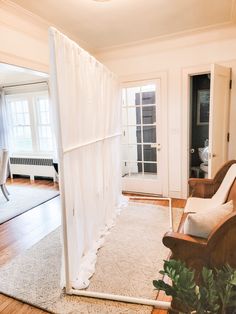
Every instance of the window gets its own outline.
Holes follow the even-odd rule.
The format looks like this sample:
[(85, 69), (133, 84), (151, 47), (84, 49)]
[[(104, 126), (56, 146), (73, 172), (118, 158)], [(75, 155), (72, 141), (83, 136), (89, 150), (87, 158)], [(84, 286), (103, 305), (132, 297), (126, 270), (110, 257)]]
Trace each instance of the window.
[(10, 105), (12, 125), (12, 137), (14, 150), (18, 151), (20, 150), (30, 152), (28, 151), (32, 151), (32, 138), (30, 120), (29, 108), (28, 104), (28, 100), (22, 97), (16, 100), (14, 100), (10, 101)]
[(12, 152), (14, 153), (30, 155), (52, 155), (53, 151), (53, 137), (51, 123), (50, 106), (48, 94), (47, 92), (32, 93), (28, 93), (15, 95), (7, 95), (6, 97), (9, 119), (12, 131), (10, 137)]
[(48, 97), (44, 96), (39, 96), (36, 98), (37, 116), (37, 126), (39, 137), (39, 150), (42, 151), (52, 151), (53, 149), (53, 140), (51, 127), (50, 120), (50, 112), (49, 101)]

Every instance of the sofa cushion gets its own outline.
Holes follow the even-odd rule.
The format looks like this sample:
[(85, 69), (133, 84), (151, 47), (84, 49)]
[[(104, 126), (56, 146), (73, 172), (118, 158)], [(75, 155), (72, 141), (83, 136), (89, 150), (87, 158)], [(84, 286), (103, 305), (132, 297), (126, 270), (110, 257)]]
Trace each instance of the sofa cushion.
[(188, 214), (184, 223), (184, 227), (183, 229), (185, 234), (193, 235), (198, 237), (207, 238), (210, 233), (217, 224), (226, 216), (230, 214), (233, 210), (233, 202), (232, 200), (222, 205), (220, 205), (214, 208), (202, 210), (200, 210), (197, 212), (193, 212)]
[(189, 197), (187, 200), (184, 210), (184, 212), (196, 212), (209, 209), (214, 208), (222, 204), (217, 203), (216, 205), (212, 200), (213, 199), (205, 198)]

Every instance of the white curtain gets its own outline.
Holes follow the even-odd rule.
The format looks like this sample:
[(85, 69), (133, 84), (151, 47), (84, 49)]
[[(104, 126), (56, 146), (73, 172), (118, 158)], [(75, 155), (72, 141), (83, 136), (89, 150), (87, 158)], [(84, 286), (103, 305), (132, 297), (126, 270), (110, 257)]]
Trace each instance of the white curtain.
[(115, 76), (93, 57), (64, 35), (53, 28), (50, 31), (51, 59), (51, 90), (55, 105), (55, 113), (57, 117), (57, 131), (58, 151), (60, 166), (60, 182), (62, 197), (64, 201), (64, 238), (65, 256), (68, 252), (69, 285), (77, 289), (88, 287), (89, 279), (95, 270), (96, 256), (97, 251), (104, 241), (104, 236), (112, 225), (118, 210), (121, 194), (121, 173), (120, 150), (121, 121), (119, 85)]
[(0, 149), (6, 149), (10, 151), (11, 150), (10, 139), (10, 123), (8, 117), (6, 100), (5, 95), (4, 89), (0, 90)]

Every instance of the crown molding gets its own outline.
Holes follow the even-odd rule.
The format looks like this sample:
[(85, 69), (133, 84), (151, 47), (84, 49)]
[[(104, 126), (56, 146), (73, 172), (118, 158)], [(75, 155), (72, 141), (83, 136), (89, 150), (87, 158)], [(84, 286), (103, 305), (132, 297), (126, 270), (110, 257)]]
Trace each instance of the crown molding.
[[(25, 34), (34, 38), (44, 41), (48, 41), (48, 28), (52, 26), (56, 28), (65, 34), (74, 41), (78, 43), (81, 47), (92, 52), (93, 48), (85, 42), (64, 30), (58, 25), (56, 25), (50, 22), (16, 4), (9, 0), (0, 0), (0, 10), (2, 9), (4, 11), (2, 15), (0, 13), (0, 22), (15, 30), (20, 31)], [(4, 14), (6, 11), (7, 15)], [(14, 15), (15, 19), (12, 18)]]
[(50, 25), (50, 23), (39, 16), (33, 13), (14, 3), (9, 0), (1, 0), (0, 7), (1, 8), (6, 11), (10, 14), (12, 14), (18, 17), (19, 18), (23, 19), (27, 18), (27, 22), (29, 22), (36, 26), (40, 28), (48, 28)]
[(110, 48), (111, 49), (103, 49), (95, 52), (95, 57), (102, 61), (106, 61), (116, 59), (129, 58), (142, 55), (147, 55), (151, 54), (164, 52), (171, 49), (176, 49), (185, 48), (202, 44), (207, 44), (211, 42), (225, 40), (230, 39), (236, 37), (236, 24), (232, 22), (228, 22), (230, 23), (225, 23), (220, 26), (211, 27), (200, 31), (200, 30), (182, 33), (175, 36), (171, 36), (165, 37), (139, 42), (135, 44), (124, 45)]
[(37, 16), (35, 16), (30, 12), (15, 4), (10, 1), (6, 0), (2, 0), (0, 4), (0, 23), (15, 31), (21, 32), (29, 36), (45, 42), (47, 39), (47, 31), (49, 24)]
[(129, 44), (115, 45), (113, 46), (96, 49), (93, 51), (97, 54), (100, 54), (107, 53), (119, 50), (127, 49), (135, 47), (139, 47), (145, 45), (149, 45), (171, 40), (180, 39), (187, 36), (196, 35), (201, 33), (205, 33), (212, 30), (216, 30), (231, 26), (236, 25), (236, 21), (234, 21), (230, 19), (230, 21), (213, 25), (202, 27), (197, 28), (185, 31), (178, 32), (170, 34), (164, 35), (159, 36), (143, 40), (127, 43)]

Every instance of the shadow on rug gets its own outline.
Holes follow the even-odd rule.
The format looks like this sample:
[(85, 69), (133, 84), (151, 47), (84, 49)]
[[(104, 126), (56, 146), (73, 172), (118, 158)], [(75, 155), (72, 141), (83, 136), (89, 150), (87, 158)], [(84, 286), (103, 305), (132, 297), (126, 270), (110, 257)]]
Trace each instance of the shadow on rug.
[(8, 202), (0, 191), (0, 224), (9, 220), (47, 201), (59, 195), (59, 190), (52, 190), (45, 188), (38, 188), (34, 186), (33, 187), (29, 186), (16, 186), (10, 185), (6, 187), (10, 193)]
[[(163, 265), (163, 259), (167, 258), (169, 250), (163, 246), (162, 241), (163, 234), (169, 229), (168, 207), (164, 207), (144, 204), (130, 203), (128, 207), (122, 211), (115, 225), (107, 236), (104, 246), (99, 250), (96, 271), (91, 280), (91, 284), (87, 290), (118, 294), (144, 298), (155, 299), (156, 293), (153, 288), (152, 280), (161, 277), (158, 273)], [(97, 313), (104, 314), (108, 313), (151, 314), (152, 307), (96, 299), (65, 295), (60, 288), (61, 249), (60, 236), (60, 227), (24, 253), (17, 257), (8, 264), (0, 268), (0, 291), (8, 295), (51, 312), (64, 314), (81, 313)], [(181, 220), (182, 209), (174, 209), (176, 224)]]

